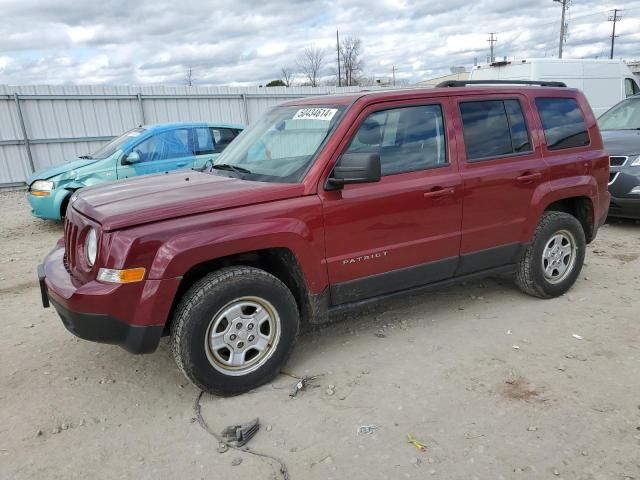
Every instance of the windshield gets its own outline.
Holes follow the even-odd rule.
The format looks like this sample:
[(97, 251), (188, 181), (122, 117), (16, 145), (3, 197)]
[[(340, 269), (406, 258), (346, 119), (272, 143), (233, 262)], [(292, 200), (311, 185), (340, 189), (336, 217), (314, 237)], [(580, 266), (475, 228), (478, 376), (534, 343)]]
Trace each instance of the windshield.
[(598, 123), (601, 130), (635, 130), (640, 129), (640, 98), (634, 98), (623, 101), (606, 112), (598, 119)]
[(269, 111), (240, 134), (214, 162), (212, 172), (216, 174), (239, 176), (244, 179), (272, 182), (297, 183), (301, 181), (323, 143), (334, 128), (344, 110), (344, 106), (319, 106), (315, 107), (299, 106), (279, 106)]
[(145, 129), (140, 127), (131, 130), (112, 140), (108, 143), (92, 154), (81, 158), (87, 158), (99, 160), (108, 158), (123, 147), (123, 146), (134, 138), (139, 136), (145, 132)]

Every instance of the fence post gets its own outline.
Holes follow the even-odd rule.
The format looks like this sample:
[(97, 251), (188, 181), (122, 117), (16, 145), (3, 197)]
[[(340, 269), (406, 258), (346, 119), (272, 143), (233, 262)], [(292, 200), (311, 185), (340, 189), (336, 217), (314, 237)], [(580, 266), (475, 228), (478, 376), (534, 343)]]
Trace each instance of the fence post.
[(142, 95), (139, 91), (137, 94), (137, 98), (138, 102), (141, 125), (145, 125), (146, 123), (145, 115), (143, 105)]
[(29, 140), (23, 116), (20, 103), (19, 94), (16, 92), (14, 92), (14, 97), (16, 108), (24, 142), (29, 163), (31, 169), (31, 173), (35, 173), (35, 168), (30, 147)]
[(244, 118), (245, 126), (249, 124), (249, 115), (247, 98), (246, 93), (242, 93), (241, 96), (242, 100), (243, 114)]

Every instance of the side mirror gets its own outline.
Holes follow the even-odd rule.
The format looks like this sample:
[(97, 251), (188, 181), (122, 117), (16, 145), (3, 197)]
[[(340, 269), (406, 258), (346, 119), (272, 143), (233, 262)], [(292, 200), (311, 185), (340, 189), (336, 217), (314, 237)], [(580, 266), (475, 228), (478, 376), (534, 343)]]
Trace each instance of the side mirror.
[(135, 151), (132, 151), (127, 155), (122, 158), (122, 162), (120, 162), (124, 165), (139, 163), (141, 159), (139, 153)]
[(341, 156), (328, 180), (328, 185), (329, 189), (341, 188), (345, 184), (369, 183), (378, 182), (381, 178), (381, 163), (379, 154), (367, 153), (348, 153)]

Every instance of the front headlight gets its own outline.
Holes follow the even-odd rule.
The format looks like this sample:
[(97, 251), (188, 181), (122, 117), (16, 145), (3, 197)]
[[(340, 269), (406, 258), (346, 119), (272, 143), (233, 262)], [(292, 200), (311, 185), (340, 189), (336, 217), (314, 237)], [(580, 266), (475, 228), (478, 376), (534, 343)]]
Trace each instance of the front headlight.
[(32, 195), (37, 196), (49, 196), (54, 187), (54, 183), (52, 181), (44, 180), (37, 180), (31, 184), (30, 191)]
[(85, 256), (87, 264), (91, 267), (94, 265), (96, 259), (97, 253), (97, 240), (96, 229), (90, 228), (87, 234), (85, 241)]
[(630, 166), (640, 166), (640, 156), (637, 156), (630, 164)]

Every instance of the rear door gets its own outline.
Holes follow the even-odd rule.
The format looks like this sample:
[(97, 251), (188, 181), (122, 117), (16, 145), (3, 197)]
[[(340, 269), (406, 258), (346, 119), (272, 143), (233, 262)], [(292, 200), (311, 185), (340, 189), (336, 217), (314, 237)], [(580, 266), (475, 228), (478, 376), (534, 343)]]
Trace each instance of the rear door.
[(457, 274), (462, 275), (515, 262), (521, 250), (530, 206), (535, 191), (545, 179), (548, 173), (540, 148), (539, 142), (532, 127), (532, 108), (524, 95), (476, 96), (456, 97), (456, 115), (463, 135), (459, 136), (462, 180), (464, 184), (464, 195), (461, 240), (461, 259)]
[(446, 100), (432, 100), (416, 104), (387, 103), (370, 106), (360, 115), (343, 147), (336, 153), (336, 157), (344, 152), (378, 153), (381, 157), (382, 179), (377, 183), (346, 185), (343, 189), (326, 191), (322, 185), (319, 192), (323, 203), (325, 227), (327, 267), (331, 285), (332, 304), (342, 304), (406, 289), (452, 277), (457, 266), (460, 236), (462, 182), (455, 163), (455, 147), (451, 139), (454, 133), (453, 128), (444, 118), (451, 104)]

